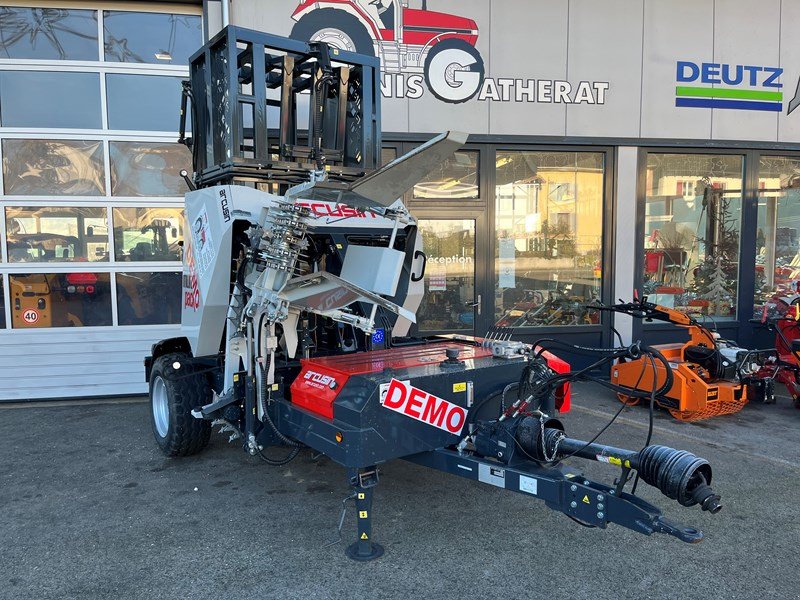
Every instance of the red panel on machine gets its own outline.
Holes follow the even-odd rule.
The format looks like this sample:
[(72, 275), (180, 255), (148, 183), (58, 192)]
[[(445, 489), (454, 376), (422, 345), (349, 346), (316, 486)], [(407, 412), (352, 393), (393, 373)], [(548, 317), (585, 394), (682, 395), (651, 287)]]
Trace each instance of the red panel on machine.
[(312, 412), (328, 418), (333, 418), (333, 403), (349, 377), (349, 375), (317, 364), (314, 360), (301, 360), (301, 371), (290, 387), (292, 395), (292, 402)]
[[(292, 402), (316, 414), (333, 419), (333, 403), (350, 376), (380, 372), (386, 369), (398, 370), (440, 363), (446, 360), (446, 349), (456, 347), (460, 349), (459, 360), (467, 360), (492, 357), (491, 349), (456, 340), (441, 340), (433, 343), (365, 352), (301, 360), (301, 371), (291, 386)], [(561, 412), (567, 412), (570, 408), (570, 395), (569, 384), (560, 386), (556, 393), (556, 407)], [(548, 352), (543, 352), (542, 355), (553, 370), (559, 373), (570, 372), (570, 367), (566, 362)]]
[(379, 372), (387, 368), (398, 370), (440, 363), (446, 359), (445, 349), (458, 347), (460, 351), (459, 360), (467, 360), (480, 358), (491, 357), (492, 353), (491, 349), (477, 346), (471, 343), (453, 340), (403, 347), (394, 347), (389, 349), (310, 359), (301, 363), (310, 363), (336, 371), (343, 374), (356, 375)]
[[(571, 405), (571, 389), (569, 383), (564, 383), (557, 388), (555, 394), (555, 406), (558, 411), (562, 413), (570, 411)], [(551, 369), (560, 374), (569, 373), (571, 369), (568, 363), (545, 350), (542, 354)]]

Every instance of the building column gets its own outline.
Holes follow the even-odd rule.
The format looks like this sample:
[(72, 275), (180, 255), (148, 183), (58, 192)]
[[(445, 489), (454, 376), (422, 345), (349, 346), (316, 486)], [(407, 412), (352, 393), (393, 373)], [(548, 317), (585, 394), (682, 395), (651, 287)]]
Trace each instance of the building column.
[[(627, 301), (632, 300), (634, 290), (636, 255), (640, 240), (636, 240), (637, 205), (638, 147), (618, 147), (616, 158), (615, 221), (614, 225), (615, 249), (613, 271), (613, 301), (620, 299)], [(620, 333), (625, 344), (632, 342), (633, 321), (631, 316), (615, 314), (613, 324)]]

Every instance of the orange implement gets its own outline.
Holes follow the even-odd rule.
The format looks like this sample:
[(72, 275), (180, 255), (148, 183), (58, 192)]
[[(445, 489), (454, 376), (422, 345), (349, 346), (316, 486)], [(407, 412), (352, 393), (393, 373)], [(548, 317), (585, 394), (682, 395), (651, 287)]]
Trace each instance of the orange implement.
[[(682, 421), (694, 421), (737, 412), (742, 409), (747, 402), (746, 386), (737, 382), (722, 380), (714, 380), (703, 366), (684, 360), (684, 354), (686, 346), (696, 346), (700, 342), (703, 335), (700, 331), (693, 331), (694, 327), (688, 327), (693, 338), (688, 343), (667, 344), (655, 346), (668, 360), (675, 379), (665, 398), (657, 399), (658, 404), (669, 411), (676, 418)], [(654, 388), (654, 376), (653, 365), (648, 357), (616, 363), (612, 368), (611, 382), (619, 386), (646, 391)], [(666, 380), (665, 366), (655, 360), (655, 377), (657, 381), (656, 387), (664, 384)], [(630, 405), (630, 398), (621, 393), (620, 400)]]

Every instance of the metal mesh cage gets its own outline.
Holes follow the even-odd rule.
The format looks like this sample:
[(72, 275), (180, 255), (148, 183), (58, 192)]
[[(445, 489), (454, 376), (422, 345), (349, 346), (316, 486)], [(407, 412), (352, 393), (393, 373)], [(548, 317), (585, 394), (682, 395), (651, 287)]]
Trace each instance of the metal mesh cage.
[[(325, 170), (330, 180), (345, 182), (357, 179), (378, 166), (380, 154), (380, 87), (378, 59), (340, 50), (323, 43), (307, 43), (228, 25), (190, 58), (190, 79), (184, 85), (181, 137), (193, 150), (194, 182), (200, 187), (236, 181), (250, 181), (290, 186), (308, 180), (311, 170)], [(190, 99), (191, 139), (185, 136), (186, 99)]]

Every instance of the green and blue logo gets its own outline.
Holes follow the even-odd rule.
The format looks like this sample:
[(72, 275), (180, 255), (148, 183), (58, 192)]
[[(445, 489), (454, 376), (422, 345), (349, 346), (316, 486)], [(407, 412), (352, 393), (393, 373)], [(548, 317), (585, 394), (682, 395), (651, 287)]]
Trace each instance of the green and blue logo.
[(720, 63), (697, 63), (689, 61), (677, 61), (676, 85), (676, 96), (675, 103), (677, 107), (726, 109), (777, 112), (783, 112), (783, 85), (780, 79), (784, 69), (777, 67), (746, 65), (736, 65)]

